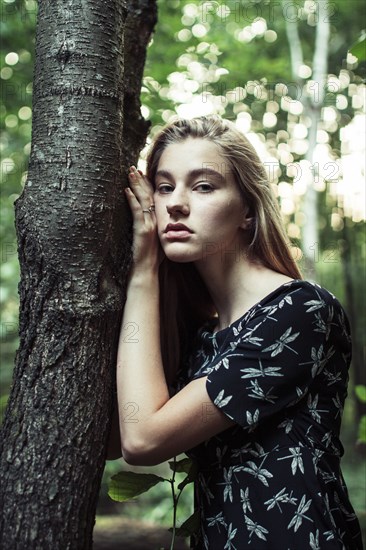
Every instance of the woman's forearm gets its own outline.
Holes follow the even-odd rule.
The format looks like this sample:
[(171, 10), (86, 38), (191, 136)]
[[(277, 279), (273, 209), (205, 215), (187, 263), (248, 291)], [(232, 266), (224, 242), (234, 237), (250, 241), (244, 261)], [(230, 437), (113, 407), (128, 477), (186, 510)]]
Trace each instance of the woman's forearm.
[(119, 418), (123, 456), (128, 460), (128, 455), (139, 451), (143, 447), (147, 450), (153, 443), (153, 416), (169, 399), (169, 393), (165, 378), (160, 349), (159, 294), (158, 274), (151, 270), (146, 270), (132, 276), (129, 282), (120, 335), (117, 362), (117, 383)]

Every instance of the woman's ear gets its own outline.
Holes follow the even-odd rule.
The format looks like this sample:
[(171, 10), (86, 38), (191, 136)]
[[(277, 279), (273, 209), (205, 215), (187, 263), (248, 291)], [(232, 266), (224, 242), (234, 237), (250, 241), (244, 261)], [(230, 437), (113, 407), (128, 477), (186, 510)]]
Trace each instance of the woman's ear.
[(243, 229), (247, 230), (252, 228), (254, 223), (254, 217), (249, 217), (249, 213), (245, 213), (243, 219), (242, 223), (240, 227)]

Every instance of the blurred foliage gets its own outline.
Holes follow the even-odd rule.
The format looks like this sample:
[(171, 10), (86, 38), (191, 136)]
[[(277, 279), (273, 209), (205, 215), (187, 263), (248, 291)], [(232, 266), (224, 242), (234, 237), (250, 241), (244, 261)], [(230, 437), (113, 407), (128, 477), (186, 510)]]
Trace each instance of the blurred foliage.
[[(358, 433), (358, 442), (364, 444), (366, 444), (366, 415), (363, 415), (360, 420), (359, 428)], [(357, 385), (355, 388), (355, 392), (357, 397), (362, 403), (366, 403), (366, 386), (362, 385)]]
[[(171, 486), (167, 483), (161, 483), (147, 492), (141, 495), (136, 499), (121, 503), (116, 502), (108, 497), (109, 486), (111, 477), (122, 471), (134, 471), (138, 473), (153, 473), (163, 478), (168, 478), (171, 474), (171, 470), (167, 462), (155, 467), (132, 467), (121, 460), (116, 460), (112, 461), (107, 461), (103, 478), (98, 507), (98, 513), (103, 515), (112, 514), (119, 514), (136, 519), (142, 519), (146, 521), (153, 522), (166, 526), (168, 528), (172, 525), (173, 513), (173, 506)], [(193, 490), (192, 485), (187, 485), (182, 493), (178, 503), (177, 511), (178, 525), (192, 514), (193, 510)], [(182, 474), (177, 474), (178, 480), (182, 481), (185, 476)]]
[(365, 61), (366, 59), (366, 32), (364, 31), (363, 31), (360, 36), (357, 42), (351, 46), (350, 51), (351, 54), (358, 58), (359, 61)]
[[(1, 59), (0, 84), (1, 99), (0, 108), (0, 125), (1, 129), (0, 144), (1, 155), (0, 174), (0, 245), (1, 257), (0, 278), (1, 338), (0, 359), (1, 363), (0, 378), (0, 391), (2, 396), (7, 393), (11, 380), (14, 357), (18, 342), (18, 305), (17, 286), (19, 278), (19, 271), (14, 223), (14, 201), (20, 194), (25, 177), (30, 149), (31, 131), (31, 115), (32, 79), (34, 55), (35, 26), (37, 5), (33, 0), (17, 0), (13, 2), (1, 0), (0, 15), (0, 30), (2, 38), (0, 55)], [(2, 410), (5, 405), (4, 397), (1, 401)]]
[[(188, 537), (194, 534), (198, 528), (198, 516), (196, 511), (182, 522), (178, 526), (178, 505), (184, 490), (187, 486), (197, 479), (197, 465), (191, 459), (186, 457), (179, 460), (175, 457), (168, 464), (171, 470), (168, 477), (162, 477), (152, 473), (145, 473), (123, 470), (112, 476), (109, 485), (108, 495), (114, 500), (120, 502), (128, 502), (145, 493), (158, 484), (166, 482), (170, 485), (171, 489), (172, 505), (173, 509), (172, 526), (169, 530), (172, 532), (171, 547), (174, 548), (174, 541), (176, 536)], [(183, 478), (178, 474), (184, 474)]]
[[(269, 174), (281, 206), (289, 237), (299, 244), (306, 219), (302, 211), (302, 197), (305, 191), (306, 169), (315, 170), (302, 164), (306, 150), (308, 121), (303, 113), (303, 103), (317, 90), (311, 79), (316, 20), (314, 0), (298, 0), (293, 8), (291, 1), (282, 3), (269, 0), (214, 1), (182, 0), (159, 0), (159, 20), (149, 48), (141, 97), (143, 115), (152, 121), (152, 136), (172, 117), (216, 112), (236, 122), (240, 128), (250, 133), (262, 159), (275, 169)], [(333, 292), (347, 308), (346, 274), (350, 272), (357, 318), (353, 336), (360, 346), (365, 333), (364, 283), (365, 279), (364, 150), (363, 136), (365, 117), (364, 90), (365, 62), (348, 51), (360, 35), (365, 6), (358, 0), (333, 0), (330, 4), (329, 64), (325, 102), (321, 112), (318, 140), (318, 164), (314, 183), (319, 193), (318, 215), (319, 239), (313, 250), (319, 282)], [(19, 277), (13, 203), (20, 194), (25, 181), (31, 138), (31, 109), (35, 24), (37, 4), (34, 0), (0, 0), (1, 62), (0, 80), (1, 90), (0, 122), (1, 126), (0, 206), (1, 262), (0, 274), (1, 348), (0, 408), (4, 408), (11, 381), (15, 351), (17, 347), (18, 307), (17, 285)], [(140, 499), (141, 505), (106, 503), (106, 479), (103, 482), (100, 506), (110, 506), (134, 517), (144, 516), (169, 525), (171, 518), (167, 512), (171, 505), (170, 488), (155, 487)], [(346, 477), (359, 508), (366, 508), (357, 492), (364, 487), (364, 480), (360, 483), (362, 470), (352, 462), (357, 433), (354, 428), (355, 402), (352, 384), (345, 411), (343, 433), (346, 444)], [(289, 48), (286, 36), (286, 20), (290, 18), (298, 22), (304, 61), (300, 84), (292, 80)], [(183, 517), (190, 516), (191, 496), (182, 497)], [(106, 465), (107, 478), (118, 471), (115, 461)], [(300, 169), (300, 175), (293, 169), (296, 162)], [(152, 471), (165, 470), (164, 465)]]

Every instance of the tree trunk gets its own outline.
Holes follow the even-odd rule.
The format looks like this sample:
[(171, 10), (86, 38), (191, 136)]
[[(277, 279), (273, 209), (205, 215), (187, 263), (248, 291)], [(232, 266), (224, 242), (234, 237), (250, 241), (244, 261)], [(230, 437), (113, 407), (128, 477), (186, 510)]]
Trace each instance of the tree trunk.
[[(96, 504), (104, 466), (112, 403), (117, 336), (125, 294), (125, 282), (130, 260), (130, 225), (122, 189), (128, 164), (135, 161), (146, 136), (147, 126), (141, 119), (138, 100), (147, 43), (156, 19), (155, 0), (135, 0), (126, 5), (125, 0), (99, 0), (87, 1), (41, 0), (39, 4), (36, 39), (36, 56), (33, 104), (33, 134), (28, 176), (23, 193), (16, 203), (16, 223), (21, 271), (20, 294), (20, 346), (17, 354), (12, 388), (4, 421), (1, 445), (0, 504), (2, 511), (0, 545), (2, 549), (91, 549)], [(131, 49), (140, 53), (131, 66)]]
[[(304, 109), (303, 116), (309, 118), (310, 124), (308, 138), (309, 146), (305, 157), (308, 162), (309, 170), (308, 186), (304, 198), (302, 208), (306, 218), (302, 233), (302, 246), (304, 258), (304, 269), (306, 277), (312, 280), (317, 280), (315, 252), (319, 245), (317, 221), (318, 215), (318, 200), (317, 192), (314, 186), (314, 180), (318, 175), (317, 164), (313, 163), (317, 141), (317, 132), (322, 108), (324, 101), (327, 71), (329, 34), (330, 30), (327, 2), (318, 2), (316, 6), (316, 15), (317, 19), (315, 48), (313, 58), (313, 84), (311, 97), (306, 97), (303, 80), (300, 76), (300, 69), (303, 64), (303, 57), (301, 41), (298, 33), (297, 18), (286, 18), (286, 29), (291, 58), (292, 74), (295, 81), (301, 89), (301, 96)], [(282, 0), (284, 6), (288, 4), (286, 0)], [(298, 9), (295, 3), (293, 8)]]
[(309, 101), (305, 102), (304, 115), (310, 118), (310, 124), (308, 140), (309, 144), (308, 150), (306, 154), (306, 159), (309, 163), (312, 176), (312, 180), (309, 184), (304, 198), (303, 209), (306, 219), (304, 226), (303, 237), (303, 249), (305, 261), (305, 269), (307, 273), (307, 277), (313, 280), (317, 279), (315, 252), (319, 245), (318, 214), (318, 193), (314, 186), (314, 181), (318, 174), (318, 166), (315, 162), (315, 152), (317, 144), (317, 136), (318, 126), (324, 102), (327, 75), (328, 59), (328, 49), (330, 30), (328, 7), (328, 2), (318, 2), (316, 7), (317, 11), (317, 19), (315, 49), (313, 57), (313, 71), (312, 78), (315, 84), (314, 92)]

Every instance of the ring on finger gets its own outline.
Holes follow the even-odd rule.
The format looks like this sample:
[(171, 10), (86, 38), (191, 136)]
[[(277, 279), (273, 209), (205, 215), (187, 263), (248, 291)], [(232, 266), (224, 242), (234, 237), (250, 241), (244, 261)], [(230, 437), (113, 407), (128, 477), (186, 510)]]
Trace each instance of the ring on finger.
[(150, 205), (148, 209), (143, 209), (142, 212), (148, 213), (152, 214), (151, 213), (155, 211), (155, 205), (153, 204), (151, 205)]

